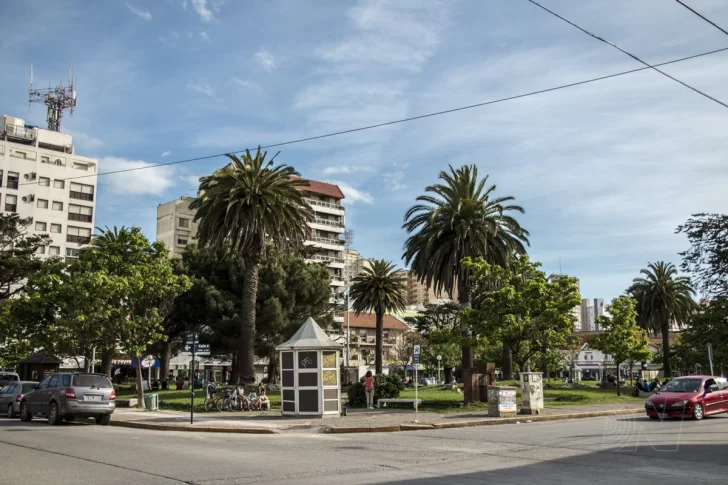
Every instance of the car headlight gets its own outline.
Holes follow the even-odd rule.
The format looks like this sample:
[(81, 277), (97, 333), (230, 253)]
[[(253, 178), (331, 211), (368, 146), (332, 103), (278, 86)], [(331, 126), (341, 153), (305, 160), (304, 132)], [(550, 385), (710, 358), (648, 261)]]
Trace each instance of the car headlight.
[(646, 406), (652, 406), (652, 402), (648, 399), (647, 400), (646, 399), (644, 403), (645, 405)]
[(681, 401), (674, 402), (672, 405), (672, 406), (677, 407), (683, 407), (689, 402), (686, 400), (679, 400)]

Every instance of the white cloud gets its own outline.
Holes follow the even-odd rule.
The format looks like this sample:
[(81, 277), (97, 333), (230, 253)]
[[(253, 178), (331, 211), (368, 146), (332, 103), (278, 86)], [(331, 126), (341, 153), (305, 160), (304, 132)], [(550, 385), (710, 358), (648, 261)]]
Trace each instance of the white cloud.
[(233, 83), (241, 87), (249, 89), (256, 89), (254, 90), (261, 89), (259, 85), (253, 82), (246, 80), (244, 80), (236, 76), (234, 76), (229, 80)]
[(206, 32), (202, 31), (199, 35), (202, 40), (209, 43), (210, 42), (210, 38), (208, 34)]
[(343, 165), (341, 166), (328, 166), (323, 169), (323, 174), (326, 175), (347, 174), (351, 174), (365, 172), (373, 172), (374, 169), (372, 167), (362, 166), (349, 166)]
[(276, 58), (269, 52), (263, 48), (254, 54), (254, 58), (256, 62), (258, 62), (261, 67), (269, 72), (275, 70), (277, 63)]
[(159, 156), (162, 158), (164, 158), (169, 156), (173, 153), (170, 151), (165, 151)]
[(119, 157), (103, 157), (99, 163), (102, 173), (123, 171), (99, 177), (99, 182), (108, 187), (111, 193), (121, 195), (162, 195), (174, 185), (175, 173), (175, 167), (167, 166), (150, 168), (153, 164), (140, 160), (131, 160)]
[(76, 145), (78, 146), (83, 150), (96, 150), (102, 148), (104, 144), (102, 140), (99, 139), (80, 132), (71, 132), (75, 146)]
[(356, 189), (347, 183), (340, 181), (328, 180), (327, 183), (338, 185), (345, 197), (345, 202), (352, 205), (358, 203), (372, 204), (374, 200), (373, 196), (367, 192)]
[(213, 88), (209, 84), (203, 82), (203, 83), (187, 83), (187, 89), (191, 90), (217, 100), (219, 100)]
[(191, 0), (191, 4), (196, 12), (204, 22), (209, 22), (214, 19), (214, 12), (209, 8), (207, 0)]
[(199, 179), (203, 176), (201, 175), (188, 175), (181, 177), (183, 181), (183, 182), (196, 188), (200, 187), (199, 186)]
[(148, 10), (144, 9), (140, 9), (133, 6), (126, 2), (125, 3), (125, 4), (130, 11), (134, 14), (143, 19), (148, 21), (152, 19), (152, 15)]

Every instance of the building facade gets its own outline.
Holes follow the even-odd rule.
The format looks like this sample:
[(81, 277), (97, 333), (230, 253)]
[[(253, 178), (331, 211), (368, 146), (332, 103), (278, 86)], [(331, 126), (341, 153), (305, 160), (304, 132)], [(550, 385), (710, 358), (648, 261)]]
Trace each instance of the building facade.
[(581, 331), (585, 332), (592, 331), (594, 327), (594, 313), (593, 300), (589, 299), (582, 299), (581, 306)]
[(4, 114), (0, 119), (0, 211), (4, 213), (16, 213), (22, 218), (30, 218), (32, 222), (27, 229), (28, 235), (47, 234), (52, 238), (49, 247), (39, 248), (39, 257), (63, 257), (69, 262), (76, 258), (80, 248), (90, 242), (94, 229), (96, 207), (98, 160), (76, 154), (71, 135), (26, 125), (23, 119)]
[(194, 221), (195, 212), (189, 208), (191, 202), (195, 200), (193, 197), (184, 196), (180, 198), (163, 204), (159, 204), (157, 208), (157, 219), (156, 240), (164, 243), (168, 249), (171, 257), (181, 257), (184, 250), (187, 245), (197, 242), (197, 237), (198, 223)]
[(405, 282), (407, 289), (407, 306), (414, 308), (422, 308), (428, 304), (438, 304), (453, 301), (457, 301), (458, 296), (456, 288), (451, 296), (444, 292), (436, 292), (433, 287), (428, 286), (417, 278), (411, 270), (401, 269), (395, 273)]
[(600, 331), (600, 326), (598, 321), (599, 317), (605, 315), (605, 308), (604, 299), (600, 298), (594, 298), (593, 303), (594, 321), (593, 330)]
[[(577, 332), (582, 330), (582, 314), (581, 305), (576, 305), (571, 312), (571, 315), (575, 318), (574, 322), (573, 331)], [(557, 282), (564, 275), (554, 273), (548, 277), (548, 281), (551, 283)], [(580, 292), (580, 283), (578, 278), (573, 278), (576, 280), (577, 288)]]
[[(350, 331), (350, 338), (349, 347), (350, 351), (349, 362), (349, 367), (366, 367), (374, 365), (376, 356), (376, 315), (372, 313), (364, 313), (357, 315), (353, 312), (348, 313), (348, 324)], [(407, 336), (411, 333), (411, 329), (400, 320), (385, 313), (383, 323), (383, 364), (388, 365), (400, 365), (411, 353), (411, 346), (407, 344)], [(346, 344), (347, 334), (346, 326), (343, 326), (339, 334), (330, 336), (341, 343)]]

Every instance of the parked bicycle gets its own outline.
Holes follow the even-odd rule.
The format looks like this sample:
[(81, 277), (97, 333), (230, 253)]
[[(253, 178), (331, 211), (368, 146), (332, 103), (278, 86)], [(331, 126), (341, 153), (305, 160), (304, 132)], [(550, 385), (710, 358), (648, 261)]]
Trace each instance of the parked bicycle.
[(219, 397), (215, 394), (207, 396), (204, 403), (204, 407), (205, 411), (211, 411), (216, 408), (219, 411), (223, 411), (228, 409), (225, 406), (225, 395), (224, 393)]

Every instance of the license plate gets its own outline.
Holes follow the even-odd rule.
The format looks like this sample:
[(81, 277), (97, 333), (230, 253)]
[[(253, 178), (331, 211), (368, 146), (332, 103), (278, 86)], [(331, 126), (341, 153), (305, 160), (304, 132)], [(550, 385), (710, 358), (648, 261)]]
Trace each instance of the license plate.
[(86, 395), (84, 396), (86, 401), (100, 401), (102, 400), (102, 396), (100, 395)]

